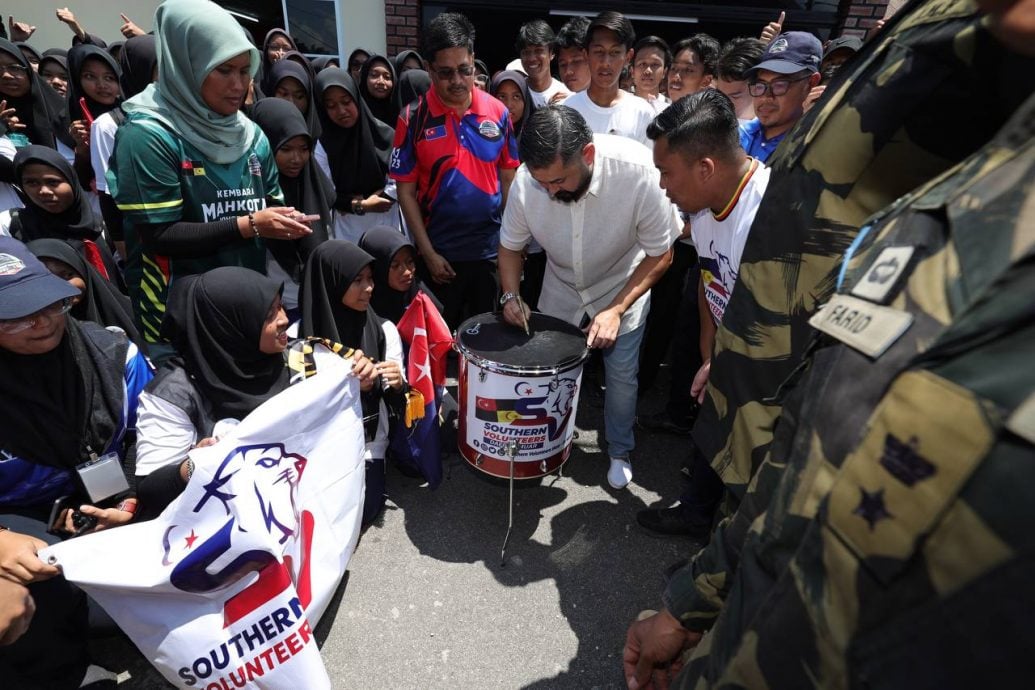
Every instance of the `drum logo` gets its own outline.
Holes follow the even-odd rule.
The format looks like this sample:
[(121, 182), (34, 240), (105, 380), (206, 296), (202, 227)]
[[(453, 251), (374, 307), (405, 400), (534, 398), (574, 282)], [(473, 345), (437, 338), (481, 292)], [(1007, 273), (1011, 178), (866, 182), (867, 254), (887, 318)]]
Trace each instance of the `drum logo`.
[[(476, 418), (481, 421), (514, 428), (530, 430), (534, 427), (543, 427), (543, 443), (557, 441), (565, 432), (574, 409), (574, 402), (578, 387), (577, 378), (556, 378), (544, 384), (533, 384), (523, 381), (514, 386), (514, 394), (518, 397), (496, 398), (476, 396)], [(523, 447), (532, 439), (521, 438)], [(530, 444), (537, 448), (544, 444)]]

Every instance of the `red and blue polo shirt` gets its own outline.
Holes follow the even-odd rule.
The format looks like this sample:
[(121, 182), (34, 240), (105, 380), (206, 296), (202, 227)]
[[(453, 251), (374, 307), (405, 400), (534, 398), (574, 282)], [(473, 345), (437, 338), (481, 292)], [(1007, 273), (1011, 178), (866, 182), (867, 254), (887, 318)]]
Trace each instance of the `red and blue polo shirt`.
[(474, 88), (472, 102), (461, 118), (442, 102), (432, 89), (401, 112), (396, 130), (389, 175), (398, 182), (416, 182), (418, 199), (429, 239), (437, 252), (450, 261), (465, 261), (494, 258), (497, 253), (502, 210), (502, 196), (498, 170), (519, 167), (517, 145), (507, 109), (496, 98)]

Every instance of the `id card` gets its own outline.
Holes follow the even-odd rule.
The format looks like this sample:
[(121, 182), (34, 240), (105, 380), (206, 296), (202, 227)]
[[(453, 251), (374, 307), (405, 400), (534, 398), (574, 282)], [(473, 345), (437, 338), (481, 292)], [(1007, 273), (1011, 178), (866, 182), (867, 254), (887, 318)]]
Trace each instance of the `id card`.
[(81, 482), (90, 498), (91, 502), (96, 503), (128, 490), (129, 486), (123, 471), (118, 455), (114, 453), (109, 453), (77, 466), (76, 470), (79, 475)]

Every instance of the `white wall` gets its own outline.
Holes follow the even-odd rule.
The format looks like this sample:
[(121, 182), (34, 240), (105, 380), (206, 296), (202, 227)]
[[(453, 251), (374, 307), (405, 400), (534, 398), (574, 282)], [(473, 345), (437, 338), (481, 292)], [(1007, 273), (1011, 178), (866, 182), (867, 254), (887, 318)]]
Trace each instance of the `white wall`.
[(125, 39), (118, 30), (122, 24), (120, 12), (124, 13), (145, 31), (150, 31), (154, 12), (161, 0), (20, 0), (12, 5), (6, 3), (3, 21), (7, 22), (7, 13), (13, 14), (17, 20), (37, 26), (37, 30), (28, 42), (40, 52), (48, 48), (71, 48), (72, 33), (68, 26), (56, 19), (56, 10), (66, 6), (73, 12), (85, 31), (99, 36), (109, 43)]

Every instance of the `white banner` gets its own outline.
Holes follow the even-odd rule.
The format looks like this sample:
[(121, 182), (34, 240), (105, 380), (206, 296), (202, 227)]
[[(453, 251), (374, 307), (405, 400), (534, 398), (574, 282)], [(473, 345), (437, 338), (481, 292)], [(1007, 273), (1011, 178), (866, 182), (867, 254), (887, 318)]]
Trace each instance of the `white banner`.
[(318, 375), (297, 383), (260, 406), (216, 445), (190, 452), (197, 466), (185, 492), (155, 520), (72, 539), (39, 552), (42, 559), (55, 558), (67, 579), (81, 586), (103, 606), (159, 671), (177, 687), (225, 690), (232, 688), (330, 688), (330, 683), (312, 634), (340, 580), (358, 540), (364, 488), (364, 442), (357, 380), (349, 374), (351, 363), (317, 348)]

